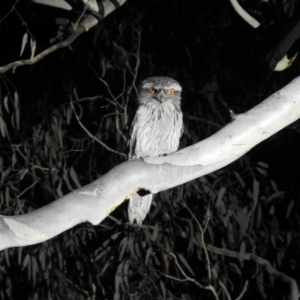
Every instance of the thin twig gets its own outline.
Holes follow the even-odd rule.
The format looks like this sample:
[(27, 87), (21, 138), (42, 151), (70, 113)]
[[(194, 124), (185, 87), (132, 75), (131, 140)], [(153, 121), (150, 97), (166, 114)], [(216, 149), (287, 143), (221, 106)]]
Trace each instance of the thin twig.
[(242, 298), (247, 290), (249, 282), (248, 283), (248, 279), (245, 283), (244, 287), (240, 294), (237, 298), (234, 299), (237, 300), (243, 299)]
[(133, 81), (129, 89), (128, 90), (128, 94), (129, 94), (134, 86), (136, 93), (137, 95), (138, 93), (136, 89), (135, 84), (137, 78), (138, 68), (140, 64), (140, 48), (141, 42), (140, 31), (134, 28), (135, 32), (136, 31), (138, 35), (138, 41), (137, 52), (135, 56), (136, 56), (136, 63), (135, 72), (134, 76)]
[[(179, 263), (178, 262), (177, 258), (174, 253), (167, 253), (170, 255), (174, 258), (176, 266), (178, 267), (182, 274), (183, 276), (184, 274), (185, 280), (174, 277), (172, 277), (172, 279), (180, 281), (190, 281), (192, 282), (202, 289), (209, 290), (212, 292), (215, 297), (216, 300), (220, 300), (219, 299), (217, 292), (216, 292), (214, 287), (210, 284), (208, 286), (204, 286), (202, 285), (194, 279), (188, 276), (181, 267)], [(171, 276), (161, 273), (165, 276), (171, 278)]]
[[(107, 98), (105, 98), (108, 102), (114, 105), (115, 107), (116, 112), (118, 112), (118, 108), (116, 107), (120, 107), (123, 110), (125, 111), (124, 107), (116, 100), (121, 97), (124, 93), (124, 89), (123, 88), (123, 92), (116, 97), (115, 97), (110, 88), (107, 82), (98, 75), (95, 70), (91, 67), (92, 71), (95, 73), (98, 78), (106, 87), (108, 91), (108, 92), (113, 100), (111, 100)], [(121, 137), (125, 142), (126, 143), (127, 143), (127, 139), (124, 135), (122, 131), (120, 129), (119, 122), (120, 124), (118, 115), (120, 115), (120, 113), (116, 113), (115, 117), (116, 121), (116, 128)]]
[(106, 144), (96, 137), (84, 126), (80, 120), (78, 115), (76, 111), (72, 101), (70, 101), (70, 104), (72, 108), (79, 125), (80, 125), (82, 129), (86, 132), (88, 136), (97, 142), (102, 146), (109, 151), (124, 157), (127, 158), (127, 155), (121, 152), (115, 150), (106, 145)]
[(41, 166), (36, 165), (28, 160), (28, 158), (23, 154), (19, 148), (20, 145), (14, 145), (16, 150), (24, 159), (26, 161), (31, 165), (31, 168), (32, 170), (37, 169), (45, 171), (57, 171), (57, 169), (52, 167), (52, 168), (41, 167)]
[(79, 36), (84, 32), (85, 32), (85, 28), (81, 26), (78, 26), (74, 32), (65, 39), (65, 40), (54, 45), (45, 50), (36, 56), (29, 59), (21, 60), (16, 61), (8, 64), (8, 65), (1, 67), (0, 68), (0, 73), (4, 73), (9, 70), (13, 68), (14, 72), (16, 68), (20, 66), (26, 65), (30, 65), (34, 64), (46, 56), (53, 52), (57, 50), (68, 46)]
[[(241, 260), (251, 260), (264, 267), (267, 272), (272, 276), (276, 277), (277, 279), (289, 284), (290, 288), (290, 299), (293, 300), (298, 300), (298, 287), (296, 281), (292, 278), (281, 272), (280, 272), (273, 267), (272, 266), (269, 261), (252, 253), (240, 253), (231, 250), (218, 248), (211, 245), (207, 245), (203, 244), (201, 240), (200, 246), (206, 247), (208, 251), (210, 251), (217, 254), (226, 256), (240, 259)], [(243, 290), (243, 294), (244, 294), (244, 290), (248, 287), (246, 286)], [(241, 299), (240, 296), (236, 299)]]
[(113, 100), (108, 99), (103, 97), (104, 99), (110, 103), (115, 106), (119, 106), (123, 111), (124, 109), (124, 107), (119, 103), (118, 103), (117, 99), (121, 97), (123, 94), (123, 92), (119, 94), (119, 95), (115, 97), (110, 89), (110, 88), (107, 82), (99, 76), (95, 70), (90, 65), (91, 70), (92, 70), (99, 80), (100, 81), (105, 85), (108, 91), (108, 92)]
[[(201, 233), (201, 237), (200, 246), (204, 249), (207, 261), (209, 264), (209, 258), (207, 250), (215, 253), (221, 255), (237, 258), (241, 260), (253, 260), (258, 264), (262, 265), (269, 274), (286, 283), (289, 284), (291, 293), (290, 292), (290, 296), (291, 300), (298, 300), (298, 287), (296, 281), (292, 278), (283, 273), (278, 271), (271, 265), (269, 261), (254, 254), (250, 253), (240, 253), (226, 249), (221, 249), (210, 245), (206, 245), (204, 241), (204, 233), (206, 229), (208, 224), (210, 211), (207, 211), (205, 225), (204, 230), (199, 222), (195, 216), (187, 206), (183, 204), (184, 207), (186, 207), (198, 225)], [(240, 295), (236, 300), (240, 299), (247, 289), (248, 283), (246, 283)], [(226, 295), (230, 300), (230, 296), (227, 290), (224, 289), (224, 285), (219, 281), (219, 283), (224, 290)]]
[(8, 17), (12, 12), (13, 11), (15, 10), (15, 6), (18, 4), (19, 0), (16, 0), (16, 1), (13, 5), (9, 12), (3, 17), (0, 19), (0, 23)]
[(231, 300), (231, 297), (226, 287), (222, 282), (220, 279), (219, 281), (218, 281), (224, 292), (228, 300)]
[(186, 116), (190, 119), (193, 120), (195, 120), (205, 123), (212, 125), (218, 128), (222, 128), (223, 126), (214, 122), (206, 120), (206, 119), (199, 118), (194, 116), (192, 116), (188, 114), (183, 114)]
[(209, 218), (206, 218), (206, 222), (203, 230), (202, 226), (195, 216), (186, 204), (183, 204), (183, 205), (189, 212), (190, 213), (197, 224), (199, 228), (201, 235), (201, 241), (205, 254), (207, 265), (208, 273), (208, 277), (211, 282), (212, 277), (211, 274), (210, 260), (207, 249), (206, 244), (204, 240), (204, 235), (207, 228), (207, 225), (209, 221)]
[(116, 122), (116, 128), (121, 137), (125, 141), (126, 145), (128, 141), (127, 140), (127, 139), (123, 133), (120, 129), (120, 119), (119, 121), (120, 112), (119, 114), (116, 108), (115, 118)]
[(30, 189), (40, 181), (41, 180), (36, 180), (33, 184), (28, 187), (19, 194), (17, 196), (18, 198), (24, 194), (24, 193)]
[(74, 30), (76, 30), (79, 25), (79, 22), (83, 19), (84, 15), (87, 10), (87, 6), (85, 4), (84, 8), (81, 13), (74, 25)]

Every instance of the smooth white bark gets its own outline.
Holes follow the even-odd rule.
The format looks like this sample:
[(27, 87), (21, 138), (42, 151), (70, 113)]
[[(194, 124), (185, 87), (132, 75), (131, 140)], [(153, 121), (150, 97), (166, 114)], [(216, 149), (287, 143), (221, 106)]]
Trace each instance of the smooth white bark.
[[(35, 3), (58, 8), (66, 10), (71, 10), (72, 8), (68, 3), (63, 0), (30, 0)], [(99, 8), (98, 4), (96, 0), (82, 0), (83, 4), (85, 4), (89, 10), (95, 12), (99, 13)], [(105, 17), (109, 14), (114, 10), (116, 9), (115, 5), (111, 2), (108, 0), (102, 0), (102, 4), (104, 8), (105, 15), (103, 16)], [(127, 1), (125, 0), (118, 0), (118, 4), (122, 5)]]
[(240, 16), (242, 18), (250, 25), (254, 28), (256, 29), (257, 28), (260, 26), (260, 23), (245, 11), (240, 5), (237, 1), (238, 0), (230, 0), (230, 1), (232, 5), (235, 10)]
[(132, 194), (140, 188), (144, 188), (154, 193), (171, 188), (224, 167), (239, 158), (256, 145), (295, 121), (300, 117), (300, 76), (278, 92), (272, 95), (266, 100), (247, 112), (239, 115), (232, 122), (210, 137), (196, 144), (165, 157), (149, 158), (143, 160), (133, 160), (125, 162), (117, 166), (97, 180), (86, 186), (72, 192), (48, 205), (30, 213), (17, 216), (0, 216), (0, 249), (35, 244), (49, 239), (82, 222), (88, 221), (95, 225), (100, 223), (109, 214)]

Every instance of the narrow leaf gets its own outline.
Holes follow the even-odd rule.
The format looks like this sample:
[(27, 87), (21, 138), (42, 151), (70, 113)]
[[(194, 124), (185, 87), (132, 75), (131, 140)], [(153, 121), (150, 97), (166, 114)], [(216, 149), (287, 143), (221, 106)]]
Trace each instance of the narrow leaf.
[(77, 187), (78, 188), (82, 187), (81, 186), (79, 182), (77, 174), (73, 167), (73, 165), (70, 169), (70, 176), (73, 181)]
[(254, 179), (253, 186), (253, 201), (252, 212), (254, 212), (256, 208), (258, 202), (259, 194), (259, 187), (260, 185), (258, 181)]
[(10, 113), (9, 107), (8, 104), (8, 98), (6, 95), (4, 98), (4, 106), (7, 112)]
[(30, 42), (31, 50), (31, 57), (32, 59), (35, 55), (36, 47), (36, 40), (35, 40), (31, 38)]
[(194, 277), (195, 275), (191, 268), (184, 257), (180, 254), (178, 254), (178, 256), (180, 260), (189, 271)]
[(17, 92), (14, 93), (14, 98), (15, 112), (16, 126), (18, 131), (20, 128), (20, 111), (19, 98)]
[(290, 213), (292, 209), (294, 206), (294, 200), (292, 199), (289, 204), (287, 209), (286, 218), (289, 218)]
[(162, 291), (163, 297), (164, 300), (166, 299), (166, 291), (164, 283), (160, 280), (160, 286)]
[(145, 265), (148, 265), (148, 262), (151, 255), (153, 251), (152, 248), (148, 248), (147, 253), (146, 251)]
[(25, 48), (26, 43), (27, 45), (28, 40), (28, 36), (27, 32), (26, 32), (23, 37), (22, 40), (21, 49), (20, 56), (22, 56), (22, 54)]

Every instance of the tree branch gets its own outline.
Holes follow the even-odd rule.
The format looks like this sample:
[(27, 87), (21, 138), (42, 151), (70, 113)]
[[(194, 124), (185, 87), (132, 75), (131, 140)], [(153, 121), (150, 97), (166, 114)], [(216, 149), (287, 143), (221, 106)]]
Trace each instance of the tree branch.
[(127, 156), (126, 154), (113, 149), (108, 146), (103, 142), (91, 133), (82, 123), (77, 113), (72, 101), (70, 101), (70, 104), (75, 115), (77, 121), (81, 128), (86, 132), (89, 137), (98, 143), (107, 150), (114, 153), (126, 158), (127, 158)]
[(218, 294), (217, 293), (213, 285), (209, 284), (210, 285), (205, 286), (201, 284), (193, 278), (188, 276), (184, 271), (178, 262), (177, 257), (172, 253), (168, 253), (174, 260), (176, 265), (184, 277), (184, 279), (177, 278), (169, 275), (168, 274), (160, 273), (164, 276), (168, 278), (170, 278), (174, 280), (185, 282), (185, 281), (189, 281), (193, 283), (199, 287), (199, 288), (207, 290), (210, 290), (214, 296), (215, 300), (219, 300)]
[(117, 166), (97, 180), (90, 184), (68, 194), (48, 205), (24, 215), (0, 217), (0, 249), (29, 245), (45, 241), (82, 222), (88, 221), (94, 225), (98, 224), (102, 221), (117, 207), (140, 189), (146, 189), (152, 193), (156, 193), (179, 185), (219, 169), (238, 159), (253, 147), (264, 140), (290, 124), (300, 117), (300, 76), (285, 87), (252, 109), (245, 113), (237, 116), (235, 120), (210, 137), (198, 143), (167, 156), (127, 161)]
[(205, 244), (201, 245), (201, 247), (203, 246), (208, 250), (214, 253), (235, 258), (242, 260), (251, 260), (264, 267), (264, 268), (270, 275), (275, 277), (279, 280), (290, 285), (290, 294), (291, 300), (298, 300), (298, 287), (296, 281), (292, 278), (281, 272), (277, 270), (273, 267), (272, 266), (269, 261), (252, 253), (239, 253), (231, 250), (218, 248), (211, 245), (206, 245)]
[[(72, 25), (72, 32), (65, 40), (54, 45), (48, 48), (36, 56), (29, 59), (19, 60), (8, 64), (8, 65), (0, 67), (0, 74), (6, 72), (11, 69), (15, 70), (18, 66), (30, 65), (34, 64), (44, 58), (44, 57), (57, 50), (71, 45), (77, 37), (81, 35), (82, 33), (87, 31), (91, 28), (98, 24), (99, 20), (95, 16), (91, 14), (86, 14), (80, 21), (80, 23), (75, 26)], [(104, 18), (109, 14), (117, 8), (112, 2), (108, 1), (103, 1), (103, 16), (98, 16)], [(121, 7), (127, 0), (117, 0)]]
[(34, 64), (39, 61), (46, 56), (55, 51), (62, 48), (69, 46), (78, 36), (82, 34), (85, 30), (82, 26), (78, 26), (77, 27), (71, 35), (69, 35), (67, 39), (52, 46), (42, 52), (38, 55), (29, 59), (21, 60), (16, 61), (8, 64), (8, 65), (1, 67), (0, 68), (0, 73), (4, 73), (12, 68), (14, 72), (17, 67), (26, 65), (30, 65)]
[(240, 17), (246, 21), (246, 22), (254, 28), (256, 29), (257, 28), (260, 26), (260, 23), (245, 11), (240, 5), (237, 1), (238, 0), (230, 0), (231, 3), (236, 12), (240, 15)]

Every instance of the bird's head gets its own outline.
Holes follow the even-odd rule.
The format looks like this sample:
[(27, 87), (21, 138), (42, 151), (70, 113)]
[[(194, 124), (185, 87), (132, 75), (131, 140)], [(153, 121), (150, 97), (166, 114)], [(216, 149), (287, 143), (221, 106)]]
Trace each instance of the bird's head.
[(167, 77), (151, 77), (144, 80), (141, 84), (139, 90), (139, 103), (144, 104), (163, 105), (169, 103), (180, 104), (181, 94), (182, 89), (179, 83), (175, 80), (171, 78)]

